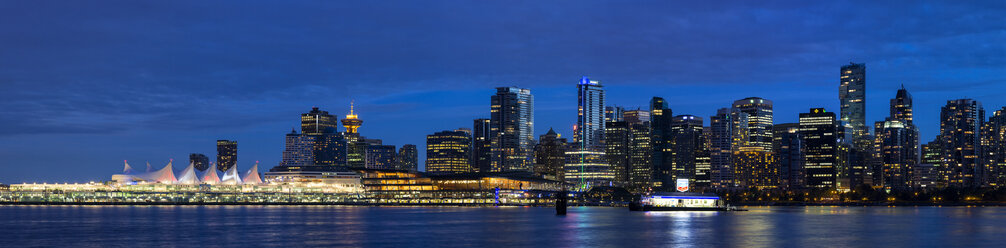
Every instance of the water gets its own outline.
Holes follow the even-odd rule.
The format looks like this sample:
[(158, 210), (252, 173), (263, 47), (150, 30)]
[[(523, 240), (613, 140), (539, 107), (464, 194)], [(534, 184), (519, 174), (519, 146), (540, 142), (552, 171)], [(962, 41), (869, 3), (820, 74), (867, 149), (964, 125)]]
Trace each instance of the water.
[(554, 209), (522, 207), (480, 208), (432, 207), (247, 206), (0, 206), (0, 247), (55, 246), (94, 247), (123, 246), (143, 247), (162, 246), (192, 247), (213, 246), (295, 246), (440, 247), (480, 246), (493, 247), (572, 247), (595, 246), (646, 247), (919, 247), (1000, 247), (1006, 239), (1006, 208), (928, 207), (755, 207), (746, 212), (630, 212), (623, 208), (571, 207), (567, 216), (554, 216)]

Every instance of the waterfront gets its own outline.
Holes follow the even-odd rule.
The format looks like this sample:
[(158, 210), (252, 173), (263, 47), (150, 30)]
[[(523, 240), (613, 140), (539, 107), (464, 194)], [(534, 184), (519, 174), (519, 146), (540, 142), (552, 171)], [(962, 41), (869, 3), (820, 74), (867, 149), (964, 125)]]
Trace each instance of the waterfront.
[(570, 208), (568, 216), (555, 216), (552, 208), (516, 207), (368, 207), (346, 206), (0, 206), (0, 243), (10, 247), (41, 246), (46, 247), (72, 245), (85, 247), (112, 246), (277, 246), (285, 245), (304, 246), (430, 247), (435, 246), (529, 246), (552, 247), (613, 246), (634, 247), (669, 246), (719, 247), (862, 247), (866, 246), (941, 247), (997, 246), (1006, 240), (1006, 226), (998, 225), (1006, 221), (1006, 208), (998, 207), (752, 207), (745, 212), (629, 212), (625, 208), (585, 207)]

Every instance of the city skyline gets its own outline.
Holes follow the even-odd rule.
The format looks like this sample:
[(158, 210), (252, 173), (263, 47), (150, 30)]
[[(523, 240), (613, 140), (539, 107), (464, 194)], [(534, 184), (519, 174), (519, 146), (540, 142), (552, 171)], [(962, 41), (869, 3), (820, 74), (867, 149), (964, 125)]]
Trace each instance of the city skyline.
[[(496, 86), (514, 86), (531, 89), (535, 97), (535, 129), (530, 136), (537, 137), (551, 128), (570, 139), (575, 121), (575, 82), (584, 75), (605, 83), (607, 105), (646, 109), (651, 96), (664, 97), (676, 116), (688, 114), (706, 119), (735, 100), (757, 96), (774, 102), (774, 123), (797, 123), (797, 115), (817, 106), (838, 114), (838, 67), (851, 62), (867, 64), (867, 126), (888, 116), (888, 101), (903, 84), (914, 96), (915, 120), (922, 145), (932, 140), (939, 131), (939, 109), (949, 100), (967, 98), (978, 100), (990, 112), (1006, 105), (1001, 95), (1005, 74), (1002, 44), (988, 41), (1002, 39), (1003, 23), (989, 21), (991, 8), (927, 3), (926, 8), (909, 8), (892, 16), (924, 23), (910, 25), (894, 21), (893, 35), (873, 30), (846, 40), (824, 41), (834, 36), (812, 33), (815, 38), (754, 36), (750, 45), (723, 42), (735, 36), (728, 30), (689, 37), (695, 39), (722, 36), (713, 47), (729, 47), (724, 53), (698, 45), (695, 41), (671, 39), (673, 45), (697, 50), (683, 53), (644, 42), (644, 50), (624, 48), (624, 42), (594, 41), (555, 53), (538, 50), (561, 47), (563, 42), (550, 45), (532, 44), (530, 52), (508, 55), (508, 44), (484, 43), (492, 53), (466, 58), (429, 43), (425, 37), (407, 47), (420, 54), (439, 54), (429, 66), (413, 56), (400, 63), (384, 52), (367, 61), (360, 55), (310, 61), (303, 70), (273, 62), (251, 65), (241, 65), (239, 54), (264, 48), (270, 39), (212, 53), (185, 44), (152, 51), (130, 50), (123, 39), (140, 39), (135, 44), (157, 44), (146, 29), (94, 37), (72, 48), (96, 48), (68, 57), (65, 50), (43, 51), (54, 46), (65, 46), (66, 37), (49, 37), (18, 27), (7, 27), (25, 35), (9, 38), (15, 59), (24, 63), (0, 62), (1, 106), (8, 111), (0, 122), (0, 155), (6, 158), (0, 182), (103, 180), (124, 159), (161, 164), (171, 158), (181, 161), (190, 153), (215, 154), (215, 140), (238, 140), (238, 165), (243, 171), (259, 160), (265, 168), (277, 165), (283, 152), (283, 134), (298, 126), (297, 116), (315, 106), (343, 118), (351, 101), (356, 100), (357, 112), (366, 122), (359, 132), (395, 145), (414, 144), (423, 152), (425, 134), (471, 125), (472, 118), (488, 118), (488, 99)], [(740, 20), (727, 21), (746, 28), (764, 27), (808, 17), (796, 14), (789, 6), (765, 6), (777, 15), (740, 12), (742, 18), (753, 18), (755, 26), (744, 26)], [(40, 22), (32, 28), (77, 31), (56, 22), (102, 18), (88, 14), (68, 14), (51, 23), (20, 14), (1, 17), (6, 26), (26, 20)], [(406, 25), (394, 22), (383, 27), (388, 32), (411, 30), (427, 31), (435, 39), (457, 35), (432, 32), (432, 28), (453, 20), (442, 16), (431, 24)], [(161, 14), (151, 17), (119, 16), (194, 32), (200, 30), (186, 22), (157, 24), (177, 17)], [(461, 33), (475, 36), (472, 42), (485, 42), (494, 38), (539, 34), (521, 29), (497, 36), (459, 26)], [(139, 51), (144, 56), (170, 52), (173, 48), (192, 55), (166, 55), (167, 61), (145, 61), (122, 52)], [(573, 30), (617, 34), (614, 29), (589, 23), (576, 23)], [(684, 17), (663, 24), (673, 28), (655, 36), (662, 39), (692, 28), (672, 23), (689, 19)], [(244, 24), (227, 21), (209, 26), (235, 36)], [(354, 47), (327, 49), (322, 44), (306, 43), (306, 47), (331, 55), (345, 54)], [(626, 18), (626, 25), (658, 19), (656, 13), (644, 11), (637, 18)], [(220, 64), (203, 70), (186, 64), (204, 59)], [(103, 52), (113, 52), (111, 64), (91, 65)], [(776, 42), (797, 46), (796, 52), (774, 44), (763, 50), (743, 50)], [(814, 19), (822, 25), (838, 21), (839, 12)], [(839, 29), (871, 27), (886, 20), (870, 20)], [(452, 61), (475, 61), (472, 66), (451, 70)], [(645, 6), (623, 6), (610, 10), (619, 15)], [(822, 11), (828, 4), (795, 7), (796, 10)], [(313, 57), (299, 53), (289, 56), (277, 55), (280, 61)], [(972, 18), (939, 18), (973, 10)], [(83, 24), (91, 29), (113, 28), (97, 21)], [(545, 35), (544, 41), (561, 42), (562, 33)], [(813, 25), (792, 27), (799, 32), (817, 32)], [(44, 13), (63, 13), (71, 8), (61, 6)], [(390, 48), (399, 43), (375, 44), (375, 49)], [(392, 71), (382, 80), (367, 76)], [(34, 47), (33, 39), (55, 41)], [(206, 20), (212, 14), (199, 12), (191, 14)], [(492, 61), (503, 61), (499, 69), (489, 69)], [(495, 15), (490, 21), (516, 21)], [(602, 10), (594, 4), (579, 8)], [(434, 6), (445, 11), (458, 6)], [(210, 36), (209, 40), (222, 40), (227, 36)], [(404, 20), (385, 16), (382, 21)], [(539, 57), (560, 57), (538, 62)], [(357, 66), (342, 61), (363, 61)], [(275, 27), (288, 27), (291, 23), (278, 23)], [(918, 30), (912, 26), (924, 26), (932, 30)], [(468, 9), (468, 16), (482, 9)], [(452, 39), (447, 44), (466, 44)], [(286, 30), (266, 29), (273, 34)], [(655, 54), (636, 57), (643, 51)], [(119, 8), (142, 8), (127, 4)], [(559, 15), (576, 13), (568, 9)]]

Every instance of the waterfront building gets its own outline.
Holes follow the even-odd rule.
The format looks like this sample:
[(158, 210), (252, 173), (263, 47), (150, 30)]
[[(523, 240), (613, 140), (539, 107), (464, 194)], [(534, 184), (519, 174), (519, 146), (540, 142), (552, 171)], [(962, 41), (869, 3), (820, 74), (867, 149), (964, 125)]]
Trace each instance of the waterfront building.
[(209, 159), (206, 155), (202, 154), (195, 153), (191, 153), (189, 157), (190, 161), (190, 162), (194, 167), (196, 169), (200, 171), (204, 171), (209, 168)]
[(757, 97), (750, 97), (733, 102), (733, 107), (748, 115), (748, 137), (747, 144), (740, 146), (761, 146), (771, 153), (773, 134), (772, 136), (773, 116), (773, 102), (768, 100)]
[(882, 174), (876, 175), (881, 177), (882, 185), (885, 189), (902, 191), (911, 189), (913, 185), (911, 181), (913, 171), (912, 167), (918, 163), (917, 144), (917, 134), (913, 125), (902, 120), (889, 118), (882, 122), (877, 122), (875, 126), (876, 133), (875, 142), (875, 157), (882, 169)]
[(319, 110), (319, 107), (313, 107), (310, 112), (301, 114), (301, 133), (310, 134), (337, 133), (338, 119), (337, 117), (330, 114), (326, 111)]
[(841, 121), (847, 123), (852, 127), (849, 131), (852, 136), (852, 140), (855, 148), (861, 151), (865, 151), (871, 148), (871, 140), (866, 137), (869, 133), (869, 128), (866, 124), (866, 95), (865, 64), (851, 63), (840, 68), (840, 80), (839, 93)]
[(426, 153), (427, 154), (425, 166), (426, 172), (433, 173), (461, 173), (474, 171), (469, 163), (470, 159), (471, 141), (470, 133), (465, 130), (455, 130), (453, 131), (441, 131), (427, 136)]
[(970, 99), (949, 100), (941, 110), (939, 139), (941, 143), (945, 178), (949, 187), (982, 187), (985, 172), (984, 167), (985, 163), (980, 144), (980, 133), (985, 113), (980, 102)]
[(653, 152), (652, 147), (650, 129), (649, 123), (641, 122), (628, 122), (629, 126), (629, 138), (628, 142), (629, 154), (628, 190), (638, 193), (642, 192), (653, 186), (652, 177), (653, 173), (653, 169), (651, 161)]
[(623, 107), (615, 106), (606, 106), (604, 112), (605, 113), (604, 122), (624, 121), (624, 113), (625, 109)]
[(398, 170), (413, 171), (418, 171), (418, 154), (416, 146), (412, 144), (404, 144), (398, 151), (396, 159), (397, 166), (396, 166)]
[(603, 138), (605, 127), (605, 114), (604, 110), (605, 98), (605, 92), (602, 85), (597, 81), (593, 81), (584, 76), (577, 85), (578, 99), (578, 111), (576, 128), (574, 126), (574, 142), (579, 143), (582, 149), (603, 149)]
[(314, 147), (316, 143), (316, 136), (298, 134), (295, 129), (286, 135), (285, 146), (279, 166), (305, 166), (314, 165)]
[(221, 171), (226, 171), (235, 166), (237, 161), (237, 141), (225, 140), (217, 140), (217, 169)]
[(655, 187), (672, 187), (674, 183), (672, 146), (673, 144), (671, 129), (671, 125), (673, 117), (673, 113), (664, 99), (660, 97), (653, 97), (650, 102), (650, 116), (651, 120), (650, 125), (651, 142), (653, 151), (651, 161), (653, 169), (653, 174), (652, 179)]
[(778, 171), (773, 153), (759, 146), (738, 147), (733, 153), (732, 159), (735, 178), (738, 187), (745, 188), (769, 189), (778, 187)]
[(604, 141), (605, 147), (605, 157), (612, 170), (614, 177), (613, 181), (618, 185), (627, 185), (629, 180), (630, 160), (630, 141), (631, 137), (628, 123), (624, 121), (615, 121), (613, 122), (606, 122), (605, 127)]
[(836, 166), (838, 162), (836, 157), (838, 153), (837, 120), (835, 114), (822, 108), (813, 108), (807, 113), (799, 113), (799, 135), (803, 137), (805, 150), (803, 164), (806, 177), (805, 182), (807, 187), (818, 188), (835, 188), (837, 185), (837, 173)]
[(911, 182), (914, 189), (924, 189), (933, 188), (939, 186), (939, 180), (940, 176), (939, 167), (934, 164), (928, 164), (924, 163), (912, 166), (912, 178)]
[(545, 191), (556, 192), (561, 191), (565, 188), (570, 188), (574, 186), (566, 182), (541, 178), (531, 173), (520, 171), (513, 171), (511, 172), (478, 172), (438, 175), (430, 175), (431, 182), (438, 190), (445, 191), (489, 191), (504, 190), (533, 191), (540, 192)]
[(989, 173), (987, 185), (991, 187), (999, 187), (1006, 186), (1006, 106), (1001, 109), (994, 111), (992, 115), (984, 125), (982, 131), (982, 144), (985, 157), (985, 166)]
[(804, 160), (803, 152), (805, 148), (803, 140), (799, 130), (799, 123), (784, 123), (774, 125), (773, 130), (774, 139), (773, 140), (773, 148), (777, 165), (779, 177), (779, 186), (784, 189), (800, 189), (804, 187), (806, 176), (804, 172), (803, 160)]
[(474, 169), (479, 172), (487, 172), (491, 171), (492, 151), (492, 140), (491, 123), (490, 119), (481, 118), (483, 119), (475, 119), (474, 122), (472, 131), (471, 164)]
[(532, 162), (531, 154), (534, 140), (533, 134), (534, 112), (534, 102), (530, 90), (514, 87), (498, 87), (495, 95), (491, 96), (491, 107), (490, 130), (492, 135), (491, 146), (492, 153), (491, 170), (495, 172), (517, 170), (530, 171)]
[(567, 139), (563, 138), (551, 128), (546, 134), (539, 136), (539, 140), (534, 149), (535, 161), (534, 172), (539, 175), (545, 178), (560, 181), (565, 181), (565, 168), (566, 159), (565, 155), (568, 144)]
[(365, 154), (366, 157), (365, 162), (365, 168), (372, 169), (390, 169), (388, 170), (398, 169), (394, 159), (397, 157), (396, 147), (392, 145), (368, 145)]
[(622, 120), (630, 124), (644, 124), (649, 125), (651, 120), (650, 115), (650, 111), (635, 109), (637, 110), (630, 110), (623, 112), (623, 116)]
[(332, 187), (346, 191), (355, 192), (362, 190), (361, 175), (344, 167), (338, 166), (314, 166), (277, 166), (264, 173), (264, 181), (271, 184), (302, 186), (315, 186), (322, 185), (326, 187)]
[[(565, 172), (564, 176), (566, 181), (578, 185), (580, 191), (585, 190), (592, 186), (601, 185), (609, 185), (614, 180), (614, 174), (606, 160), (604, 152), (586, 149), (581, 149), (577, 148), (569, 148), (566, 153), (566, 157)], [(573, 145), (578, 146), (574, 141)]]
[(346, 115), (346, 117), (341, 121), (346, 130), (344, 134), (347, 140), (352, 141), (356, 141), (359, 137), (358, 129), (362, 126), (363, 120), (358, 118), (360, 117), (355, 114), (355, 103), (351, 101), (351, 108), (350, 113)]
[(722, 108), (717, 110), (717, 114), (710, 117), (709, 136), (710, 172), (710, 183), (712, 187), (721, 188), (726, 188), (735, 186), (731, 158), (733, 152), (736, 148), (748, 145), (748, 115), (735, 108)]
[[(703, 134), (703, 118), (691, 115), (680, 115), (673, 117), (671, 126), (672, 148), (672, 166), (674, 170), (673, 175), (674, 180), (681, 179), (689, 179), (689, 183), (695, 187), (708, 187), (708, 184), (697, 183), (697, 170), (696, 163), (705, 151), (705, 142)], [(700, 173), (706, 175), (703, 181), (708, 182), (708, 171), (704, 171)]]

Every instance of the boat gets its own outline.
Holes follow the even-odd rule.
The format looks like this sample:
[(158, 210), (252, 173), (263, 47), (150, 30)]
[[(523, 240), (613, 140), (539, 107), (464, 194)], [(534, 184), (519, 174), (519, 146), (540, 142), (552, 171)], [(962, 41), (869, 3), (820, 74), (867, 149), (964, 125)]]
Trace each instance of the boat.
[(708, 193), (674, 192), (669, 193), (660, 192), (640, 196), (638, 200), (634, 200), (629, 207), (631, 211), (737, 211), (737, 209), (728, 205), (717, 195)]

